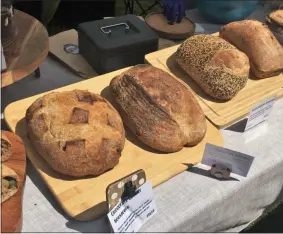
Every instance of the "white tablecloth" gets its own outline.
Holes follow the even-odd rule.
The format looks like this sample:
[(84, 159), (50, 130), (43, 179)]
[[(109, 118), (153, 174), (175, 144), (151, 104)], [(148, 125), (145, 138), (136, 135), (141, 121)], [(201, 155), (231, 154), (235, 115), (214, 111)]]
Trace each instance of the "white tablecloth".
[[(153, 232), (186, 232), (217, 231), (239, 231), (247, 224), (259, 216), (271, 204), (277, 199), (283, 199), (283, 99), (276, 101), (267, 129), (260, 127), (251, 136), (241, 132), (245, 123), (235, 125), (228, 130), (221, 130), (225, 143), (225, 147), (252, 155), (255, 159), (249, 173), (246, 178), (233, 175), (233, 177), (239, 180), (221, 181), (205, 176), (206, 172), (201, 166), (196, 167), (189, 171), (184, 172), (155, 188), (154, 192), (158, 210), (158, 214), (143, 227), (140, 231)], [(23, 203), (23, 232), (108, 232), (109, 228), (106, 217), (90, 222), (81, 222), (69, 219), (64, 214), (51, 193), (31, 164), (28, 163)], [(16, 97), (21, 98), (32, 95), (37, 92), (63, 85), (69, 82), (75, 82), (81, 80), (57, 62), (48, 58), (41, 67), (42, 76), (39, 80), (33, 77), (24, 79), (14, 86), (7, 87), (2, 90), (2, 97), (6, 103)], [(55, 84), (48, 88), (48, 84)]]
[[(205, 166), (198, 166), (189, 171), (184, 172), (155, 188), (154, 192), (158, 210), (158, 214), (149, 221), (141, 230), (145, 232), (187, 232), (240, 231), (250, 222), (262, 214), (265, 209), (277, 199), (283, 199), (283, 109), (283, 99), (275, 103), (274, 109), (271, 115), (267, 132), (261, 134), (253, 140), (247, 143), (243, 133), (226, 130), (221, 131), (225, 140), (225, 147), (255, 156), (254, 162), (246, 178), (232, 174), (233, 177), (239, 180), (221, 181), (205, 176), (206, 172), (201, 170)], [(23, 232), (71, 232), (75, 231), (84, 232), (109, 232), (106, 216), (96, 221), (84, 222), (70, 220), (65, 216), (46, 186), (31, 165), (28, 165), (28, 171), (24, 196), (23, 213)]]

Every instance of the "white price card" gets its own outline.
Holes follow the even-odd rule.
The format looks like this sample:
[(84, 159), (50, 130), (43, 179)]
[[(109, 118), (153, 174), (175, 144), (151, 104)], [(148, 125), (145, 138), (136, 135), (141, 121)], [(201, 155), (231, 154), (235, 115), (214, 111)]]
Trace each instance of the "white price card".
[(6, 68), (6, 62), (3, 50), (2, 43), (1, 44), (1, 71), (2, 71), (6, 70), (7, 66)]
[(245, 131), (247, 131), (264, 122), (269, 119), (268, 118), (268, 117), (271, 112), (275, 101), (276, 101), (276, 97), (271, 97), (254, 106), (250, 112), (248, 118), (247, 125), (246, 123)]
[(148, 180), (145, 184), (138, 189), (138, 194), (132, 198), (124, 201), (120, 201), (108, 214), (108, 217), (114, 232), (120, 233), (129, 232), (138, 232), (142, 225), (145, 223), (157, 213), (156, 205), (153, 199), (153, 195), (152, 186)]
[(254, 159), (254, 157), (235, 151), (221, 147), (210, 144), (207, 143), (205, 149), (204, 155), (201, 163), (206, 165), (211, 166), (215, 164), (220, 164), (225, 166), (231, 170), (231, 172), (242, 176), (246, 177), (248, 173)]

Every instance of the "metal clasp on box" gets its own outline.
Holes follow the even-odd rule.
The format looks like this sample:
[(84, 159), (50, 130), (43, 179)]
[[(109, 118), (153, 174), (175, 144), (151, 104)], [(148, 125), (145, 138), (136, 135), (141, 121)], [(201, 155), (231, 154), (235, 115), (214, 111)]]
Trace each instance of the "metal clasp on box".
[(219, 164), (213, 164), (211, 167), (210, 174), (215, 177), (219, 179), (229, 179), (230, 175), (232, 170), (226, 166)]
[(112, 32), (109, 28), (115, 27), (123, 25), (125, 26), (125, 32), (128, 32), (130, 30), (130, 26), (128, 24), (124, 23), (117, 23), (119, 24), (115, 24), (106, 26), (100, 28), (103, 33), (107, 35), (111, 35)]

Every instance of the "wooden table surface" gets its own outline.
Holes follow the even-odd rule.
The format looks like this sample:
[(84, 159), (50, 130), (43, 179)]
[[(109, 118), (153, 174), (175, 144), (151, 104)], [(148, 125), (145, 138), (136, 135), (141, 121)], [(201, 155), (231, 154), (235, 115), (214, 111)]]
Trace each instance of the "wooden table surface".
[(4, 87), (13, 83), (27, 76), (36, 70), (44, 60), (48, 54), (49, 48), (49, 40), (48, 33), (46, 29), (38, 20), (31, 16), (19, 10), (15, 10), (14, 19), (13, 23), (17, 26), (18, 30), (18, 34), (16, 39), (13, 43), (8, 46), (4, 48), (4, 52), (5, 58), (7, 65), (6, 71), (2, 72), (1, 75), (2, 83), (1, 87)]

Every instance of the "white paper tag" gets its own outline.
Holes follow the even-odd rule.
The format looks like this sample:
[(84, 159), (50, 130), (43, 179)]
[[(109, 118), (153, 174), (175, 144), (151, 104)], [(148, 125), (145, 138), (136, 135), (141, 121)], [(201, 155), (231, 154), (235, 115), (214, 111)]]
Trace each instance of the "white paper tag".
[(271, 112), (275, 101), (276, 101), (276, 97), (271, 97), (254, 106), (250, 112), (249, 115), (247, 123), (245, 129), (245, 131), (247, 131), (262, 123), (264, 123), (267, 119), (268, 121), (268, 117)]
[(147, 181), (144, 185), (139, 188), (138, 194), (131, 199), (123, 202), (120, 201), (108, 214), (108, 217), (114, 232), (120, 233), (129, 232), (138, 232), (142, 225), (148, 221), (152, 217), (157, 213), (156, 205), (153, 199), (153, 194), (151, 182)]
[(2, 71), (6, 70), (7, 66), (6, 68), (6, 62), (3, 50), (2, 43), (1, 44), (1, 71)]
[(219, 164), (225, 166), (231, 170), (231, 172), (242, 176), (246, 177), (254, 159), (254, 157), (235, 151), (221, 147), (210, 144), (207, 143), (206, 145), (204, 154), (201, 163), (206, 165), (211, 166), (215, 164)]

